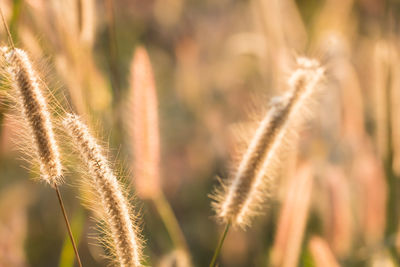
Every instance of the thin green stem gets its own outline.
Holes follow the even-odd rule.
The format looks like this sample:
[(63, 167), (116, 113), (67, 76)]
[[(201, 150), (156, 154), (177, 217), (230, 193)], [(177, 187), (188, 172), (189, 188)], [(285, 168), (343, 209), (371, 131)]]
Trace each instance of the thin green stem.
[(109, 64), (111, 72), (111, 80), (114, 91), (114, 104), (118, 103), (120, 100), (121, 85), (120, 84), (121, 79), (120, 78), (120, 71), (118, 61), (118, 44), (117, 39), (116, 28), (115, 24), (116, 24), (114, 13), (114, 0), (106, 0), (105, 3), (106, 12), (106, 16), (108, 28), (108, 32)]
[[(73, 267), (74, 265), (75, 259), (75, 255), (74, 250), (72, 244), (68, 235), (64, 238), (63, 246), (61, 251), (59, 263), (58, 267)], [(83, 208), (79, 208), (74, 214), (72, 218), (71, 219), (71, 227), (72, 231), (74, 234), (76, 243), (79, 244), (80, 242), (85, 225), (85, 212)]]
[(23, 0), (14, 0), (13, 3), (12, 13), (10, 21), (10, 25), (9, 29), (13, 39), (16, 42), (18, 42), (18, 32), (17, 30), (23, 4)]
[(220, 253), (224, 242), (230, 227), (231, 223), (227, 223), (224, 231), (221, 237), (220, 238), (217, 248), (216, 248), (211, 262), (209, 266), (210, 267), (214, 267), (217, 259)]
[(67, 215), (60, 192), (57, 185), (55, 183), (54, 186), (56, 192), (62, 212), (66, 225), (69, 236), (73, 247), (77, 262), (79, 267), (82, 267), (82, 264), (80, 258), (75, 241), (73, 237), (72, 231), (71, 228)]
[(176, 217), (169, 203), (162, 192), (160, 192), (157, 197), (153, 198), (153, 201), (159, 214), (160, 214), (162, 220), (169, 234), (172, 241), (177, 248), (181, 249), (187, 253), (187, 256), (189, 256), (189, 252), (188, 248), (183, 232), (182, 232)]

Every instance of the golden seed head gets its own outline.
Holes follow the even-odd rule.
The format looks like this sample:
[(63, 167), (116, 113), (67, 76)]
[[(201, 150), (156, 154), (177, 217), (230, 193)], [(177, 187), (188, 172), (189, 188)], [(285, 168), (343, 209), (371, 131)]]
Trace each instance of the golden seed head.
[(133, 115), (131, 127), (133, 151), (135, 160), (133, 165), (134, 169), (136, 189), (137, 194), (142, 198), (149, 198), (156, 197), (160, 191), (160, 172), (159, 168), (160, 158), (159, 124), (158, 119), (157, 98), (154, 77), (150, 60), (145, 48), (139, 46), (135, 52), (131, 67), (131, 114)]
[(303, 114), (309, 105), (309, 101), (313, 96), (316, 90), (316, 86), (323, 76), (324, 71), (316, 60), (312, 60), (305, 58), (298, 58), (297, 61), (298, 66), (292, 74), (288, 82), (290, 91), (281, 97), (275, 98), (271, 102), (269, 111), (261, 122), (244, 154), (236, 172), (232, 178), (225, 184), (216, 189), (216, 193), (211, 197), (215, 200), (212, 205), (216, 212), (218, 219), (225, 223), (231, 223), (235, 226), (245, 227), (249, 225), (252, 217), (260, 212), (262, 205), (267, 198), (275, 176), (274, 170), (276, 169), (281, 150), (285, 143), (289, 132), (294, 130), (304, 116)]
[(41, 175), (42, 179), (51, 185), (60, 183), (62, 179), (62, 168), (59, 151), (54, 135), (53, 128), (50, 115), (45, 98), (41, 90), (39, 80), (34, 70), (26, 53), (20, 49), (7, 49), (3, 47), (1, 50), (2, 55), (6, 61), (13, 85), (17, 93), (17, 97), (22, 111), (22, 114), (26, 121), (34, 144), (40, 166)]
[(108, 234), (111, 241), (109, 242), (116, 257), (116, 261), (123, 267), (132, 267), (141, 266), (141, 242), (139, 234), (139, 230), (132, 217), (131, 208), (122, 188), (110, 167), (110, 165), (103, 153), (102, 149), (97, 143), (90, 133), (86, 125), (80, 121), (79, 117), (69, 113), (63, 121), (63, 125), (72, 139), (78, 149), (81, 156), (88, 168), (91, 180), (90, 183), (97, 194), (104, 210), (105, 218), (100, 218), (105, 221), (109, 232)]

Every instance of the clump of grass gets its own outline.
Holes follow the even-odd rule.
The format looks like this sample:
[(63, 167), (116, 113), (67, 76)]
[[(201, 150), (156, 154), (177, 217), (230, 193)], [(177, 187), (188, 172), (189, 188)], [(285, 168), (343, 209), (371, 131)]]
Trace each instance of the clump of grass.
[(99, 146), (94, 138), (90, 133), (88, 127), (82, 122), (78, 116), (69, 113), (63, 120), (63, 125), (71, 137), (88, 169), (93, 189), (97, 194), (98, 199), (103, 209), (101, 214), (104, 214), (102, 219), (106, 225), (106, 237), (103, 241), (109, 246), (117, 264), (123, 267), (131, 267), (142, 266), (141, 262), (142, 258), (142, 241), (139, 232), (139, 228), (132, 213), (132, 209), (119, 182), (111, 169), (108, 161), (104, 155), (103, 149)]

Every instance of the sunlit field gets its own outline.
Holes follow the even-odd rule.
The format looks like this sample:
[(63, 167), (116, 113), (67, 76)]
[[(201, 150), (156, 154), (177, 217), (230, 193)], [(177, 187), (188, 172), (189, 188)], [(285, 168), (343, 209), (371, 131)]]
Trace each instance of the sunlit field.
[(250, 0), (5, 0), (0, 2), (0, 255), (0, 267), (98, 267), (102, 266), (217, 267), (339, 267), (400, 267), (400, 53), (399, 24), (400, 4), (391, 0)]

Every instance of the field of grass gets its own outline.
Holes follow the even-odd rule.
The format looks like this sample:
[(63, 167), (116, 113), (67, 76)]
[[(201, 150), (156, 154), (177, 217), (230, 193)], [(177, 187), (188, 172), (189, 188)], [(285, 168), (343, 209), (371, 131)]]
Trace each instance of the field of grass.
[(323, 267), (352, 266), (390, 267), (400, 266), (400, 81), (400, 3), (392, 0), (134, 0), (1, 0), (0, 49), (0, 267), (147, 266), (174, 267), (208, 266), (231, 267)]

